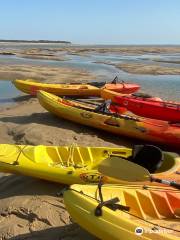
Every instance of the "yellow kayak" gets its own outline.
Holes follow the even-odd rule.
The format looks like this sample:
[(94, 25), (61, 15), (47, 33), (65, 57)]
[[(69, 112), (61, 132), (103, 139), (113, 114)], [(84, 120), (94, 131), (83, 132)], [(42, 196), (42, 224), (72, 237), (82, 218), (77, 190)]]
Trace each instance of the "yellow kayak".
[(62, 118), (85, 125), (91, 126), (100, 129), (119, 135), (130, 137), (152, 142), (159, 143), (165, 145), (170, 145), (179, 148), (180, 144), (180, 127), (174, 124), (170, 124), (167, 122), (159, 120), (144, 118), (134, 116), (126, 115), (118, 115), (116, 114), (97, 111), (92, 107), (90, 107), (86, 104), (82, 104), (72, 101), (66, 100), (52, 94), (40, 90), (37, 94), (38, 99), (40, 103), (45, 109)]
[(85, 229), (99, 238), (103, 240), (119, 240), (130, 239), (137, 240), (142, 239), (151, 240), (171, 240), (180, 239), (180, 191), (168, 188), (148, 186), (145, 190), (142, 186), (132, 185), (105, 185), (101, 186), (102, 199), (97, 185), (72, 185), (69, 190), (64, 192), (64, 200), (66, 207), (72, 218), (76, 222)]
[(97, 147), (80, 147), (72, 145), (68, 146), (45, 146), (41, 145), (37, 146), (24, 145), (20, 145), (0, 144), (0, 171), (25, 175), (39, 178), (51, 181), (56, 182), (67, 184), (79, 183), (94, 182), (99, 182), (100, 173), (98, 173), (97, 168), (99, 163), (110, 155), (123, 156), (127, 157), (131, 154), (132, 150), (127, 148), (119, 148)]
[[(86, 183), (99, 182), (100, 176), (102, 176), (104, 182), (109, 183), (122, 183), (127, 184), (127, 182), (105, 176), (98, 172), (98, 165), (105, 159), (111, 156), (116, 156), (128, 159), (132, 157), (134, 150), (129, 148), (91, 147), (82, 147), (73, 145), (67, 146), (46, 146), (40, 145), (36, 146), (26, 145), (22, 145), (0, 144), (0, 171), (25, 175), (65, 184)], [(162, 152), (164, 157), (162, 164), (152, 175), (164, 179), (180, 181), (180, 175), (175, 173), (180, 170), (180, 157), (175, 154), (167, 152)], [(150, 153), (145, 153), (144, 156), (145, 160), (149, 161), (146, 156)], [(138, 184), (145, 184), (143, 181)], [(154, 185), (159, 183), (150, 183)], [(155, 159), (154, 155), (153, 159)], [(139, 161), (143, 161), (139, 159)]]
[(106, 88), (106, 89), (124, 93), (131, 93), (136, 91), (139, 89), (139, 85), (135, 84), (121, 83), (110, 84), (106, 84), (102, 87), (97, 87), (90, 84), (52, 84), (46, 83), (34, 82), (30, 79), (24, 80), (22, 80), (17, 79), (12, 82), (15, 86), (16, 88), (25, 93), (33, 95), (37, 95), (36, 94), (38, 90), (43, 90), (50, 93), (61, 96), (100, 96), (101, 92), (101, 89)]

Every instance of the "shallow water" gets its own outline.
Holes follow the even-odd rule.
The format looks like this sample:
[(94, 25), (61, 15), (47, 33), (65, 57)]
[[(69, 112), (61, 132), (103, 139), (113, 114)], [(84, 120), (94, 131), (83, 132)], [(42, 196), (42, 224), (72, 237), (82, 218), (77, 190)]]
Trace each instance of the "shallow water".
[(5, 81), (1, 80), (0, 81), (0, 102), (1, 106), (3, 104), (14, 103), (13, 98), (19, 95), (20, 93), (14, 86), (11, 82), (12, 81), (3, 80)]
[[(155, 64), (167, 66), (180, 67), (180, 64), (168, 63), (156, 62), (152, 59), (173, 60), (180, 60), (180, 54), (149, 54), (139, 55), (131, 54), (133, 55), (115, 54), (93, 54), (85, 56), (71, 55), (66, 55), (70, 59), (66, 61), (42, 60), (21, 58), (14, 56), (0, 56), (0, 64), (17, 64), (38, 65), (56, 67), (70, 67), (82, 69), (89, 71), (95, 74), (98, 80), (112, 81), (114, 77), (117, 76), (122, 80), (129, 82), (138, 83), (141, 85), (141, 91), (157, 96), (167, 100), (174, 101), (180, 101), (180, 75), (146, 75), (130, 74), (123, 71), (113, 66), (101, 63), (94, 63), (97, 62), (101, 62), (105, 61), (115, 63), (124, 63), (135, 62)], [(10, 100), (10, 98), (17, 95), (19, 91), (15, 91), (14, 87), (6, 82), (0, 85), (0, 90), (3, 86), (4, 91), (3, 95), (4, 101), (1, 96), (0, 103), (7, 102), (6, 98)], [(52, 47), (49, 44), (48, 47)]]

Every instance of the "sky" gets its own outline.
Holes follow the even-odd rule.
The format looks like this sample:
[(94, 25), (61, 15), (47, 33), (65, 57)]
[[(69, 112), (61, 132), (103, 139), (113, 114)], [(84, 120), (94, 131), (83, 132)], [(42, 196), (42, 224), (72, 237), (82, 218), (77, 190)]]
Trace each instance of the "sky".
[(37, 40), (41, 39), (54, 40), (65, 40), (70, 41), (75, 44), (180, 44), (180, 0), (27, 0), (0, 0), (0, 39), (14, 39)]

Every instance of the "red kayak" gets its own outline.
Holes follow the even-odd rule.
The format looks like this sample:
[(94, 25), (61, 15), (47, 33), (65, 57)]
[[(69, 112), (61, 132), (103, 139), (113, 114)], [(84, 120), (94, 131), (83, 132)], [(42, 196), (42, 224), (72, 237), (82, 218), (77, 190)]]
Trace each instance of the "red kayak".
[[(135, 114), (144, 117), (162, 120), (167, 121), (174, 123), (179, 123), (180, 121), (180, 103), (170, 102), (160, 100), (162, 99), (148, 97), (150, 98), (148, 98), (139, 96), (135, 94), (131, 95), (126, 95), (112, 94), (111, 100), (115, 103), (117, 103), (121, 108), (123, 107)], [(107, 95), (110, 96), (110, 95), (111, 94)]]
[(176, 103), (169, 102), (163, 101), (157, 101), (150, 99), (145, 99), (138, 97), (136, 97), (132, 95), (133, 96), (119, 96), (115, 97), (114, 101), (127, 109), (137, 115), (144, 117), (156, 119), (163, 120), (171, 122), (180, 122), (180, 104)]

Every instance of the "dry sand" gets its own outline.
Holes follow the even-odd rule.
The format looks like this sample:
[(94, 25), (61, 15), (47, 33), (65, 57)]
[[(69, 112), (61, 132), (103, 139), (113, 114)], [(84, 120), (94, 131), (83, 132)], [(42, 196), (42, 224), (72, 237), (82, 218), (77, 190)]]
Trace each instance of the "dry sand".
[[(70, 222), (68, 214), (64, 207), (62, 197), (55, 196), (64, 186), (39, 180), (21, 176), (10, 175), (4, 176), (0, 180), (0, 239), (92, 239), (96, 239), (74, 223)], [(74, 143), (79, 145), (100, 146), (116, 146), (116, 143), (127, 143), (123, 141), (119, 141), (118, 137), (111, 136), (101, 131), (96, 130), (60, 119), (50, 114), (40, 106), (36, 98), (32, 98), (27, 95), (21, 95), (15, 99), (16, 103), (10, 106), (1, 107), (0, 112), (0, 143), (29, 144), (36, 145), (40, 144), (51, 145), (68, 145)], [(52, 68), (36, 66), (16, 65), (8, 66), (0, 65), (0, 78), (4, 78), (13, 79), (18, 77), (23, 78), (34, 78), (38, 80), (47, 81), (47, 75), (50, 82), (59, 82), (63, 81), (68, 82), (71, 78), (75, 81), (95, 79), (95, 76), (86, 72), (68, 68)]]
[[(35, 179), (21, 176), (10, 175), (0, 178), (0, 239), (60, 239), (95, 239), (95, 238), (75, 224), (70, 222), (68, 215), (64, 207), (62, 197), (55, 196), (64, 186)], [(17, 104), (13, 106), (1, 108), (0, 115), (0, 143), (32, 144), (33, 145), (43, 144), (48, 145), (65, 145), (75, 143), (79, 145), (100, 146), (113, 146), (122, 145), (131, 146), (128, 140), (121, 139), (97, 130), (63, 120), (56, 117), (47, 112), (40, 106), (36, 98), (32, 98), (26, 95), (16, 98)]]
[[(4, 175), (0, 179), (0, 239), (53, 239), (96, 239), (91, 235), (69, 220), (69, 216), (64, 206), (62, 196), (57, 198), (57, 194), (65, 187), (60, 185), (26, 177), (11, 175)], [(96, 133), (90, 129), (86, 131), (86, 128), (81, 126), (58, 119), (45, 111), (39, 104), (36, 98), (32, 98), (27, 95), (23, 95), (15, 99), (16, 104), (11, 106), (1, 107), (0, 112), (0, 143), (29, 144), (36, 145), (40, 144), (53, 145), (67, 145), (73, 143), (88, 145), (104, 145), (103, 135), (99, 132), (100, 138)], [(86, 71), (67, 68), (55, 68), (35, 66), (17, 65), (8, 66), (0, 65), (0, 79), (31, 78), (48, 82), (64, 82), (73, 81), (87, 81), (96, 77)]]
[(81, 228), (76, 224), (71, 222), (71, 221), (63, 203), (62, 197), (57, 197), (57, 194), (60, 194), (64, 186), (23, 176), (7, 175), (0, 179), (0, 240), (10, 239), (12, 240), (29, 239), (34, 240), (41, 239), (45, 240), (74, 239), (78, 240), (81, 239), (87, 239), (91, 240), (95, 238)]
[[(69, 240), (74, 239), (97, 239), (85, 231), (74, 223), (70, 222), (68, 214), (64, 206), (62, 196), (57, 197), (57, 194), (65, 187), (62, 185), (22, 176), (7, 175), (0, 178), (0, 239), (50, 239), (54, 240), (59, 239), (65, 239)], [(105, 132), (81, 125), (58, 118), (45, 110), (39, 104), (37, 98), (31, 98), (27, 94), (16, 98), (16, 105), (2, 108), (0, 112), (0, 143), (6, 143), (27, 144), (36, 145), (40, 144), (49, 145), (66, 145), (74, 143), (78, 145), (99, 146), (124, 146), (131, 147), (133, 142), (127, 139), (109, 134)]]

